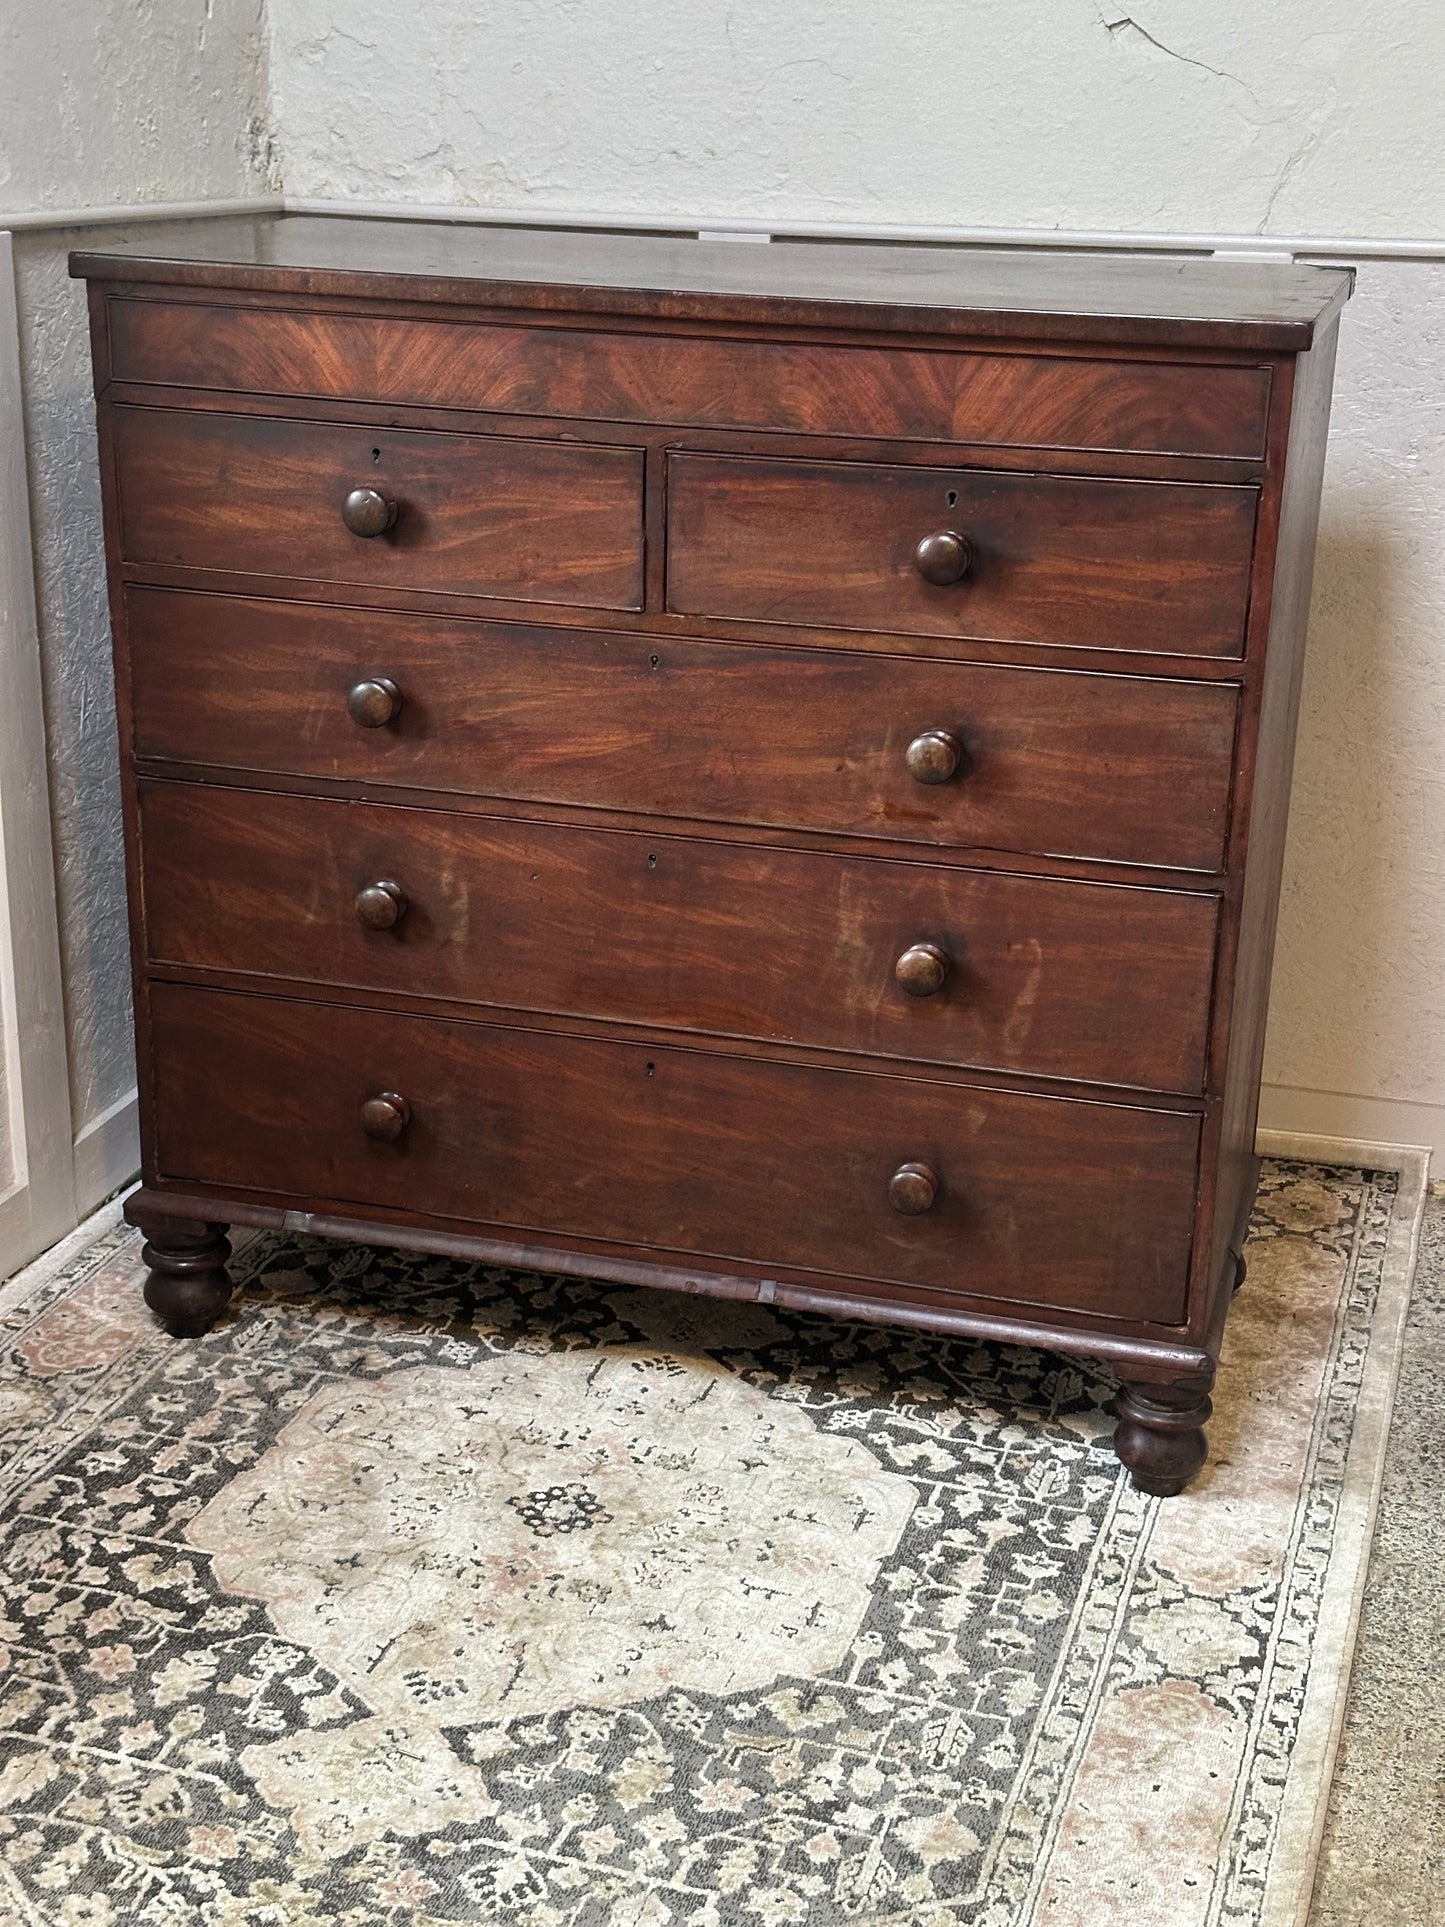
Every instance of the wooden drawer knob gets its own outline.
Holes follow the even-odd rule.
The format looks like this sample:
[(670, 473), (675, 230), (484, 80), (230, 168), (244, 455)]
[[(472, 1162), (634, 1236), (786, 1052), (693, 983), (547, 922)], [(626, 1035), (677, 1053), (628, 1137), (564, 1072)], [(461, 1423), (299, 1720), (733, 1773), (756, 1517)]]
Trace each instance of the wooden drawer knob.
[(926, 942), (910, 946), (897, 959), (894, 972), (897, 983), (909, 996), (921, 998), (936, 994), (943, 986), (949, 972), (950, 960), (946, 952), (936, 944)]
[(947, 730), (932, 729), (923, 732), (911, 741), (904, 756), (908, 770), (916, 781), (926, 784), (940, 784), (948, 781), (958, 772), (963, 760), (963, 748), (957, 737)]
[(919, 574), (929, 583), (939, 586), (951, 586), (962, 580), (969, 572), (973, 562), (973, 549), (967, 537), (953, 530), (946, 530), (927, 535), (918, 543), (914, 552), (914, 563)]
[(888, 1187), (888, 1200), (893, 1209), (903, 1215), (920, 1215), (932, 1208), (940, 1183), (935, 1172), (927, 1164), (909, 1161), (901, 1165), (891, 1177)]
[(404, 1097), (394, 1092), (381, 1092), (365, 1101), (361, 1108), (361, 1121), (364, 1132), (371, 1138), (384, 1141), (396, 1141), (406, 1129), (411, 1119), (410, 1106)]
[(362, 888), (356, 896), (354, 906), (358, 921), (366, 928), (379, 931), (395, 927), (407, 913), (408, 899), (403, 889), (391, 880), (380, 880)]
[(341, 512), (343, 523), (350, 532), (359, 537), (370, 538), (382, 535), (393, 526), (397, 518), (397, 503), (376, 489), (368, 487), (359, 487), (349, 492), (342, 505)]
[(347, 707), (352, 720), (361, 727), (372, 728), (380, 727), (394, 720), (402, 708), (402, 697), (397, 685), (387, 677), (375, 677), (359, 681), (350, 690), (347, 697)]

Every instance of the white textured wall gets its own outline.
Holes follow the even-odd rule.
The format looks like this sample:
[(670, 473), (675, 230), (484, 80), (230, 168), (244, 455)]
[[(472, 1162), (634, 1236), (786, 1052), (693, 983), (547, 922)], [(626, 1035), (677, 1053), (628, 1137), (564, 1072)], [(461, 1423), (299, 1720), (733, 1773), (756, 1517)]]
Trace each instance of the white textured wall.
[[(111, 680), (83, 292), (65, 278), (64, 253), (80, 236), (46, 231), (17, 239), (26, 415), (75, 1130), (85, 1144), (134, 1084)], [(265, 166), (260, 0), (27, 0), (0, 7), (0, 228), (6, 211), (229, 196), (255, 191)], [(106, 1159), (97, 1152), (92, 1160), (103, 1183)]]
[(1343, 321), (1296, 765), (1266, 1065), (1269, 1118), (1290, 1128), (1334, 1130), (1445, 1146), (1445, 379), (1445, 265), (1369, 263)]
[(531, 198), (581, 208), (1129, 229), (1442, 234), (1445, 221), (1445, 6), (1421, 0), (941, 0), (514, 0), (269, 0), (273, 105), (289, 192), (518, 205)]
[[(387, 0), (268, 0), (273, 128), (289, 194), (680, 215), (1139, 231), (1445, 237), (1445, 8), (1436, 0), (1034, 0), (786, 0), (725, 0), (707, 7), (652, 0), (422, 0), (403, 15)], [(1266, 1122), (1445, 1144), (1445, 384), (1445, 267), (1367, 265), (1345, 320), (1267, 1062)]]
[(261, 0), (18, 0), (8, 0), (0, 10), (0, 215), (11, 210), (61, 209), (244, 193), (254, 182), (257, 147), (265, 148)]

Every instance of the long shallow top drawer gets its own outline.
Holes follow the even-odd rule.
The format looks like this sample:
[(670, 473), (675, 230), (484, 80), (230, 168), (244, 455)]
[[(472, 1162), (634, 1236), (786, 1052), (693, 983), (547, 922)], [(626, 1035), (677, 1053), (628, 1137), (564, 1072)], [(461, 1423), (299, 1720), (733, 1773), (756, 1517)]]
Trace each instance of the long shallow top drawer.
[(741, 340), (690, 334), (597, 331), (546, 325), (522, 326), (115, 297), (109, 303), (112, 378), (189, 389), (344, 399), (530, 415), (973, 444), (1258, 459), (1264, 452), (1271, 375), (1264, 367), (956, 350), (836, 345), (785, 338)]

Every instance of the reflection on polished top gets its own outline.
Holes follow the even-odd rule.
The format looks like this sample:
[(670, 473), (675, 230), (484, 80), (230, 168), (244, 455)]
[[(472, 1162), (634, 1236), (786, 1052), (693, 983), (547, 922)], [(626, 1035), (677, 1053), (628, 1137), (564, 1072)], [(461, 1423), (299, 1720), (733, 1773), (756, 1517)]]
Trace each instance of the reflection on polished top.
[(298, 270), (311, 293), (393, 293), (417, 300), (548, 307), (546, 289), (566, 290), (560, 307), (676, 317), (695, 313), (703, 299), (712, 318), (820, 319), (961, 334), (1018, 334), (1025, 319), (1033, 337), (1158, 342), (1282, 351), (1304, 350), (1349, 297), (1353, 273), (1343, 269), (1188, 258), (1088, 255), (1042, 250), (785, 242), (756, 245), (665, 236), (303, 215), (261, 215), (154, 224), (134, 239), (73, 257), (76, 273), (193, 285), (296, 289)]

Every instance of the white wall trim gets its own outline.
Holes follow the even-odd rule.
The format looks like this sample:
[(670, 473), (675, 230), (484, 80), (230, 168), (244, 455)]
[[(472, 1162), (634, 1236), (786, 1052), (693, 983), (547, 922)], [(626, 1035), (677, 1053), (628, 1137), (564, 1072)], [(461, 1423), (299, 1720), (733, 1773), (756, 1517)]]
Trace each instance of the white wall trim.
[(1267, 1084), (1261, 1091), (1259, 1121), (1261, 1132), (1303, 1134), (1368, 1144), (1428, 1147), (1437, 1159), (1445, 1159), (1445, 1105)]
[(378, 202), (289, 195), (283, 197), (286, 212), (483, 225), (759, 238), (912, 243), (969, 247), (1057, 249), (1066, 251), (1222, 255), (1240, 258), (1332, 260), (1380, 259), (1445, 261), (1445, 238), (1303, 236), (1141, 233), (1110, 230), (1017, 229), (856, 222), (843, 219), (816, 221), (713, 213), (641, 214), (625, 210), (585, 210), (538, 207), (505, 208), (445, 203)]
[(1403, 1189), (1413, 1185), (1417, 1190), (1427, 1184), (1432, 1155), (1430, 1146), (1392, 1143), (1308, 1132), (1292, 1132), (1261, 1128), (1256, 1133), (1256, 1151), (1260, 1157), (1298, 1160), (1400, 1173), (1407, 1182)]
[(0, 211), (0, 231), (23, 231), (135, 224), (178, 219), (195, 219), (282, 211), (282, 196), (273, 194), (222, 199), (112, 204), (97, 207)]
[(258, 193), (229, 199), (111, 204), (106, 206), (0, 211), (0, 232), (109, 226), (280, 212), (472, 225), (734, 237), (741, 240), (800, 239), (1095, 252), (1187, 254), (1252, 259), (1445, 261), (1445, 238), (1306, 235), (1162, 233), (858, 222), (841, 218), (824, 221), (711, 213), (650, 214), (624, 209), (569, 209), (546, 206), (494, 207), (455, 203), (417, 203)]
[(73, 1144), (76, 1212), (83, 1216), (135, 1177), (140, 1165), (137, 1091), (133, 1087), (82, 1128)]

